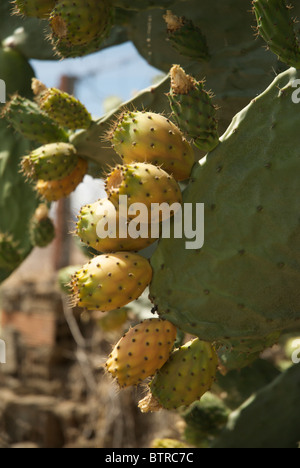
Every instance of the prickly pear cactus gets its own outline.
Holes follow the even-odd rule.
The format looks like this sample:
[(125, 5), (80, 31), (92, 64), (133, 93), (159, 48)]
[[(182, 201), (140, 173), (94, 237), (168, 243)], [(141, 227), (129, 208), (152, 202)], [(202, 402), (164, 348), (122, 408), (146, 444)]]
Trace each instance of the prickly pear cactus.
[(45, 145), (34, 150), (27, 156), (22, 159), (22, 166), (24, 173), (28, 178), (35, 179), (41, 179), (47, 181), (59, 180), (70, 175), (76, 167), (78, 163), (78, 159), (75, 148), (73, 145), (66, 143), (53, 143), (51, 144)]
[(119, 385), (123, 388), (137, 384), (152, 375), (163, 366), (168, 359), (170, 355), (176, 338), (177, 330), (175, 326), (169, 322), (154, 318), (145, 320), (128, 331), (115, 346), (105, 365), (108, 372), (117, 379)]
[(152, 276), (152, 270), (148, 260), (135, 253), (129, 252), (118, 252), (113, 254), (101, 255), (95, 257), (74, 274), (72, 281), (74, 304), (91, 310), (110, 311), (126, 305), (139, 297), (150, 283)]
[(292, 68), (277, 77), (266, 91), (256, 98), (234, 118), (218, 147), (199, 163), (193, 172), (190, 185), (184, 193), (184, 203), (205, 203), (205, 244), (200, 251), (185, 250), (185, 239), (162, 240), (151, 261), (154, 273), (151, 289), (152, 300), (158, 307), (159, 314), (185, 330), (206, 340), (257, 339), (300, 323), (299, 305), (300, 299), (298, 284), (300, 279), (300, 231), (297, 201), (300, 195), (298, 150), (294, 143), (300, 123), (298, 106), (293, 103), (292, 96), (295, 89), (293, 85), (300, 74)]
[(196, 338), (188, 342), (173, 352), (168, 360), (162, 368), (155, 374), (154, 379), (149, 383), (150, 392), (139, 404), (140, 409), (144, 412), (155, 411), (160, 407), (168, 409), (176, 409), (182, 406), (188, 406), (196, 400), (200, 399), (211, 387), (215, 379), (218, 363), (218, 359), (214, 349), (211, 345)]
[(109, 34), (113, 20), (113, 10), (109, 0), (103, 0), (100, 2), (97, 0), (91, 0), (87, 3), (79, 0), (65, 0), (62, 2), (57, 2), (50, 14), (49, 21), (52, 32), (52, 41), (58, 53), (64, 57), (72, 56), (72, 49), (75, 48), (77, 50), (88, 47), (95, 42), (99, 47), (103, 41)]
[(56, 0), (14, 0), (15, 9), (15, 13), (20, 15), (24, 15), (30, 17), (44, 19), (48, 17), (51, 11), (55, 7)]
[[(140, 237), (135, 239), (129, 236), (121, 238), (120, 233), (120, 224), (119, 212), (113, 204), (107, 199), (101, 199), (94, 203), (82, 207), (78, 217), (76, 233), (77, 235), (84, 244), (102, 253), (118, 251), (138, 251), (147, 247), (157, 240), (157, 239), (150, 236), (144, 238)], [(98, 232), (99, 227), (100, 225), (107, 233), (105, 237)]]
[(253, 0), (253, 8), (257, 21), (257, 32), (266, 42), (271, 51), (278, 55), (279, 59), (290, 66), (297, 68), (300, 68), (300, 43), (296, 34), (296, 25), (297, 21), (292, 17), (292, 7), (284, 0)]
[(167, 118), (160, 114), (149, 112), (130, 112), (122, 113), (122, 114), (109, 133), (108, 137), (115, 151), (118, 153), (125, 163), (140, 162), (148, 162), (159, 166), (172, 175), (177, 180), (183, 180), (188, 178), (195, 161), (194, 151), (179, 129)]

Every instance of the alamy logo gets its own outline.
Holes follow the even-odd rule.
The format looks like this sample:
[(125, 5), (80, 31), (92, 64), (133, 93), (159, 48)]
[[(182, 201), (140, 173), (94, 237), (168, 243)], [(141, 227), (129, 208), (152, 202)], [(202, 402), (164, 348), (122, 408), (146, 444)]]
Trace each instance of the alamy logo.
[[(119, 206), (117, 212), (112, 203), (108, 202), (104, 208), (100, 205), (95, 214), (100, 217), (96, 228), (97, 236), (101, 239), (111, 238), (115, 240), (118, 231), (118, 238), (123, 239), (129, 238), (134, 239), (142, 238), (147, 239), (170, 238), (172, 229), (172, 234), (174, 238), (186, 238), (185, 248), (189, 250), (202, 248), (204, 244), (204, 203), (186, 203), (182, 205), (174, 202), (171, 206), (167, 203), (152, 203), (150, 210), (144, 203), (133, 203), (128, 206), (128, 197), (122, 194), (119, 198)], [(171, 219), (173, 219), (173, 227), (171, 228)]]
[(4, 341), (2, 340), (0, 340), (0, 364), (5, 364), (6, 362), (6, 345)]
[(6, 85), (5, 81), (0, 79), (0, 103), (2, 104), (6, 103)]
[(295, 104), (299, 104), (300, 102), (300, 79), (296, 79), (292, 84), (292, 87), (294, 88), (298, 88), (292, 93), (292, 102)]

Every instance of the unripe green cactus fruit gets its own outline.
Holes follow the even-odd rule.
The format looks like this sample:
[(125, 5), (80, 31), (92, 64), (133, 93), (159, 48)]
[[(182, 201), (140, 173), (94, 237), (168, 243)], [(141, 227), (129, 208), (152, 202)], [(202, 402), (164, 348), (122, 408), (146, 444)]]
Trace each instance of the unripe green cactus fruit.
[(25, 156), (22, 161), (22, 167), (23, 171), (29, 178), (38, 180), (39, 179), (46, 181), (60, 180), (70, 175), (76, 167), (78, 163), (78, 158), (75, 147), (73, 145), (66, 143), (52, 143), (40, 147), (31, 152), (29, 156)]
[(18, 244), (13, 240), (12, 236), (4, 233), (0, 233), (0, 268), (6, 269), (12, 271), (20, 264), (22, 260), (22, 256), (20, 250), (19, 252)]
[(290, 15), (291, 7), (286, 4), (285, 0), (253, 0), (253, 10), (256, 16), (258, 33), (266, 42), (269, 47), (279, 58), (283, 62), (291, 66), (300, 69), (300, 45), (295, 32), (295, 25), (296, 21)]
[(40, 109), (38, 105), (30, 100), (17, 95), (15, 95), (7, 104), (3, 110), (2, 115), (7, 118), (12, 127), (26, 138), (30, 140), (44, 144), (58, 142), (68, 142), (68, 135), (66, 131), (58, 125), (44, 112)]
[(168, 96), (173, 114), (177, 124), (188, 137), (193, 139), (195, 145), (200, 149), (206, 152), (213, 150), (219, 144), (218, 125), (216, 118), (216, 108), (212, 102), (212, 95), (204, 89), (204, 82), (198, 82), (193, 78), (185, 73), (180, 66), (176, 65), (171, 68), (171, 89)]
[(209, 51), (206, 38), (203, 34), (199, 27), (196, 26), (192, 21), (182, 17), (178, 17), (170, 11), (168, 11), (164, 18), (167, 24), (168, 34), (168, 38), (172, 45), (177, 51), (180, 54), (193, 60), (202, 61), (208, 61), (210, 57)]
[[(78, 217), (77, 228), (76, 233), (83, 243), (102, 253), (118, 251), (139, 251), (151, 245), (156, 239), (151, 237), (134, 239), (128, 235), (126, 238), (120, 238), (119, 221), (119, 213), (114, 205), (107, 199), (101, 199), (94, 203), (83, 207), (82, 208)], [(105, 222), (105, 231), (107, 231), (107, 237), (99, 237), (98, 227), (100, 222)], [(109, 231), (111, 225), (113, 231)]]
[(110, 311), (126, 305), (140, 296), (151, 281), (152, 275), (152, 270), (148, 260), (135, 253), (127, 252), (118, 252), (113, 254), (101, 255), (94, 258), (73, 276), (72, 283), (74, 304), (90, 310)]
[(37, 209), (30, 223), (29, 230), (30, 238), (33, 246), (42, 248), (47, 246), (54, 240), (55, 236), (55, 228), (52, 220), (49, 218), (47, 205), (41, 204)]
[(153, 380), (149, 385), (151, 393), (143, 400), (139, 404), (140, 409), (145, 412), (154, 410), (160, 406), (166, 409), (175, 409), (181, 406), (188, 406), (196, 400), (200, 399), (210, 388), (215, 379), (218, 363), (217, 355), (214, 349), (211, 345), (196, 338), (187, 343), (174, 351), (166, 363), (156, 374)]
[(82, 181), (87, 172), (88, 168), (88, 162), (79, 156), (77, 164), (74, 170), (67, 176), (62, 179), (58, 180), (51, 181), (39, 180), (37, 183), (35, 188), (41, 197), (50, 202), (57, 201), (61, 199), (66, 197), (72, 193)]
[(122, 388), (137, 384), (152, 375), (165, 364), (169, 357), (175, 341), (177, 330), (175, 326), (169, 322), (154, 318), (145, 320), (128, 331), (119, 341), (114, 348), (106, 363), (106, 368), (118, 382)]
[(159, 204), (166, 203), (170, 206), (174, 204), (177, 210), (178, 204), (182, 204), (182, 196), (180, 188), (178, 184), (173, 177), (163, 170), (151, 164), (143, 163), (137, 163), (133, 164), (128, 164), (123, 166), (119, 165), (107, 176), (105, 188), (109, 199), (118, 209), (120, 196), (127, 196), (128, 200), (128, 218), (135, 218), (136, 213), (130, 214), (130, 206), (136, 203), (142, 204), (148, 209), (144, 217), (141, 213), (141, 218), (144, 223), (157, 222), (162, 220), (160, 212), (155, 215), (152, 209), (154, 204)]
[(183, 180), (189, 177), (193, 166), (195, 162), (195, 156), (192, 146), (188, 143), (179, 129), (168, 119), (162, 115), (149, 112), (133, 112), (129, 111), (121, 114), (121, 115), (108, 134), (108, 138), (111, 142), (115, 150), (122, 158), (125, 164), (136, 162), (148, 162), (159, 166), (172, 175), (177, 180)]
[(57, 0), (14, 0), (15, 10), (14, 10), (16, 14), (43, 19), (47, 18), (54, 7)]
[(83, 104), (73, 96), (67, 93), (54, 88), (48, 89), (38, 96), (38, 101), (41, 108), (44, 111), (55, 121), (61, 126), (72, 130), (83, 129), (87, 129), (90, 125), (92, 121), (92, 117)]
[(81, 0), (64, 0), (58, 2), (52, 11), (49, 19), (52, 32), (52, 40), (55, 46), (60, 47), (61, 45), (66, 48), (72, 50), (72, 47), (83, 46), (87, 46), (94, 41), (99, 41), (99, 45), (106, 38), (110, 31), (112, 24), (113, 8), (109, 0), (91, 0), (82, 2)]

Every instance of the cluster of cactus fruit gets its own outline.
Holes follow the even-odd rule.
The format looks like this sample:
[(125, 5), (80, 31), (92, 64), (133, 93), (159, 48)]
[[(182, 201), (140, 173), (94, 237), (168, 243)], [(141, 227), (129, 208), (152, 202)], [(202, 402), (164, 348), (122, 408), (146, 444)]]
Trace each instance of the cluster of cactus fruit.
[[(194, 1), (139, 0), (14, 0), (15, 13), (47, 22), (50, 41), (56, 54), (62, 58), (86, 55), (100, 49), (115, 28), (133, 23), (129, 36), (136, 38), (146, 20), (160, 17), (167, 44), (187, 66), (173, 65), (164, 82), (122, 106), (117, 118), (110, 115), (95, 122), (83, 104), (72, 96), (55, 88), (48, 89), (26, 69), (33, 90), (12, 89), (10, 101), (2, 108), (5, 137), (9, 125), (26, 144), (20, 145), (21, 169), (26, 186), (32, 186), (35, 200), (28, 216), (28, 237), (31, 246), (44, 247), (54, 239), (55, 229), (48, 213), (50, 204), (71, 194), (89, 171), (89, 163), (99, 163), (99, 173), (110, 166), (105, 182), (106, 197), (82, 207), (78, 216), (76, 235), (86, 247), (93, 249), (95, 255), (84, 265), (62, 272), (64, 291), (70, 294), (70, 305), (103, 313), (103, 331), (111, 322), (123, 325), (127, 318), (125, 307), (148, 290), (157, 315), (129, 328), (108, 356), (105, 368), (122, 389), (147, 382), (148, 394), (138, 404), (142, 412), (186, 407), (207, 395), (210, 407), (222, 412), (222, 423), (226, 424), (229, 410), (208, 393), (218, 376), (254, 364), (262, 351), (276, 343), (284, 330), (296, 330), (300, 327), (299, 301), (300, 260), (299, 201), (299, 158), (296, 142), (300, 121), (298, 109), (291, 98), (299, 79), (300, 49), (295, 19), (285, 0), (252, 0), (252, 6), (257, 25), (254, 29), (280, 61), (291, 67), (278, 75), (265, 91), (259, 87), (248, 105), (235, 116), (225, 133), (220, 138), (220, 126), (216, 118), (218, 107), (203, 78), (205, 72), (222, 75), (225, 60), (205, 35), (205, 21), (195, 23), (181, 14), (186, 4), (197, 7)], [(187, 250), (183, 238), (160, 239), (155, 251), (154, 244), (161, 235), (163, 219), (160, 211), (153, 217), (153, 206), (165, 204), (169, 207), (185, 204), (205, 204), (205, 245), (199, 250)], [(13, 271), (24, 259), (24, 247), (11, 229), (3, 229), (0, 219), (0, 271)], [(237, 52), (233, 43), (229, 44), (228, 60), (235, 71), (225, 76), (226, 88), (224, 102), (231, 102), (230, 82), (235, 82), (240, 94), (238, 67), (231, 62), (233, 56), (247, 56), (248, 42), (244, 52)], [(277, 383), (281, 390), (286, 382), (295, 387), (298, 381), (292, 370)], [(193, 405), (186, 420), (206, 411)], [(233, 426), (231, 421), (220, 444), (226, 444)], [(267, 389), (256, 401), (273, 401)], [(250, 56), (251, 74), (257, 72), (256, 57)], [(215, 0), (216, 10), (223, 13), (225, 1)], [(141, 250), (151, 247), (151, 258)], [(185, 334), (182, 342), (176, 341), (179, 333)], [(146, 208), (145, 214), (137, 209), (140, 204)], [(183, 68), (197, 71), (188, 75)], [(247, 411), (255, 411), (250, 401)]]

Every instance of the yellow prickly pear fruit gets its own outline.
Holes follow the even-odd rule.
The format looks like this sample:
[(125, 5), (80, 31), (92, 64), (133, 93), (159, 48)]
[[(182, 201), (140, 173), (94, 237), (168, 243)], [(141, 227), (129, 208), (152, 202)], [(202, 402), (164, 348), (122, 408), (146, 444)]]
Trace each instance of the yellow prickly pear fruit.
[(108, 138), (111, 142), (116, 152), (122, 157), (125, 164), (129, 164), (133, 162), (147, 162), (159, 166), (173, 176), (177, 180), (183, 180), (189, 178), (193, 166), (195, 162), (195, 155), (192, 147), (184, 137), (180, 129), (167, 118), (162, 115), (149, 112), (133, 112), (129, 111), (121, 114), (118, 120), (108, 134)]
[(128, 331), (115, 346), (106, 363), (106, 368), (117, 380), (119, 385), (123, 388), (137, 384), (153, 374), (165, 364), (169, 357), (176, 339), (177, 329), (171, 322), (154, 318), (145, 320)]
[(60, 180), (55, 181), (51, 181), (39, 180), (36, 185), (36, 189), (40, 196), (46, 200), (50, 202), (57, 201), (61, 199), (66, 197), (72, 193), (82, 181), (87, 172), (88, 167), (88, 163), (85, 159), (79, 158), (77, 165), (70, 175)]
[(136, 299), (142, 294), (151, 281), (152, 277), (152, 269), (148, 260), (138, 254), (130, 252), (117, 252), (111, 254), (96, 256), (73, 275), (72, 282), (73, 299), (74, 305), (91, 310), (110, 311), (124, 306)]
[[(119, 218), (119, 212), (113, 204), (107, 199), (101, 199), (94, 203), (84, 206), (81, 210), (78, 216), (77, 228), (76, 233), (83, 243), (99, 252), (105, 253), (119, 251), (139, 251), (151, 245), (157, 238), (148, 237), (139, 237), (135, 239), (128, 235), (123, 238), (120, 237)], [(103, 227), (105, 234), (100, 232), (99, 226)], [(134, 223), (134, 219), (130, 222)]]
[(128, 200), (128, 218), (135, 218), (137, 213), (133, 208), (135, 204), (143, 205), (147, 209), (143, 218), (143, 211), (140, 215), (143, 223), (162, 221), (162, 216), (153, 212), (153, 207), (164, 203), (175, 206), (175, 211), (181, 208), (182, 200), (182, 194), (179, 186), (175, 179), (164, 170), (148, 163), (134, 163), (116, 167), (109, 175), (106, 180), (106, 190), (109, 199), (118, 209), (120, 200), (120, 196), (126, 196)]
[(213, 382), (214, 382), (218, 365), (218, 357), (213, 347), (210, 343), (204, 342), (196, 338), (177, 349), (172, 353), (169, 359), (165, 364), (156, 374), (149, 386), (151, 391), (144, 399), (140, 401), (139, 406), (142, 412), (155, 411), (162, 407), (168, 409), (175, 409), (181, 406), (187, 406), (199, 399), (210, 389)]

